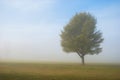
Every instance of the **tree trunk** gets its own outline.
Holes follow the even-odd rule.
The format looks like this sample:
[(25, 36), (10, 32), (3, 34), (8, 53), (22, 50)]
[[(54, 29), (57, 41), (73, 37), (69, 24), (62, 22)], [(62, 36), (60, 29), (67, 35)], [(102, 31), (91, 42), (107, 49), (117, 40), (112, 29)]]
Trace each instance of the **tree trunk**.
[(82, 63), (82, 65), (85, 65), (84, 58), (84, 56), (81, 57)]
[(85, 65), (84, 58), (85, 55), (83, 54), (80, 55), (80, 53), (76, 53), (80, 56), (82, 64), (83, 65)]

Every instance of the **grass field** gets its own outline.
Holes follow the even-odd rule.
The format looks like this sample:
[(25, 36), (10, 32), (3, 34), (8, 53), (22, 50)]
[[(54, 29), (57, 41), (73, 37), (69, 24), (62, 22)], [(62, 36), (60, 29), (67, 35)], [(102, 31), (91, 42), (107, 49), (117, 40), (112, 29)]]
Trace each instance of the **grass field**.
[(120, 65), (101, 65), (103, 64), (95, 65), (90, 65), (90, 64), (88, 65), (82, 66), (79, 64), (51, 64), (43, 63), (39, 64), (31, 63), (0, 63), (0, 80), (120, 80)]

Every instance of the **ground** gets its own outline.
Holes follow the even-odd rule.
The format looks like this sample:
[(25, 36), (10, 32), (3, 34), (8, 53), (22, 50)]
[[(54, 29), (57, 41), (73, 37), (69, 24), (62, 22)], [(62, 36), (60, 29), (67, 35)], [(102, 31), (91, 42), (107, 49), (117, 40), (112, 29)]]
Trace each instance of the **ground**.
[(65, 64), (61, 63), (53, 63), (55, 64), (51, 63), (0, 63), (0, 80), (120, 80), (120, 65), (103, 64), (88, 64), (84, 66), (81, 65), (76, 63), (63, 63)]

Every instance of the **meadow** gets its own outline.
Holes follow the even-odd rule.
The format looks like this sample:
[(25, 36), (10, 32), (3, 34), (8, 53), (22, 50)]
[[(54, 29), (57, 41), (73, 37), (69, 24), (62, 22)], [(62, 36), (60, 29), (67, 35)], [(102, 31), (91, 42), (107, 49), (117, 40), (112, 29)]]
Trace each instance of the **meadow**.
[(62, 63), (53, 63), (55, 64), (51, 63), (0, 63), (0, 80), (120, 80), (120, 65), (102, 64), (88, 64), (84, 66), (81, 65), (76, 63), (68, 63), (70, 64)]

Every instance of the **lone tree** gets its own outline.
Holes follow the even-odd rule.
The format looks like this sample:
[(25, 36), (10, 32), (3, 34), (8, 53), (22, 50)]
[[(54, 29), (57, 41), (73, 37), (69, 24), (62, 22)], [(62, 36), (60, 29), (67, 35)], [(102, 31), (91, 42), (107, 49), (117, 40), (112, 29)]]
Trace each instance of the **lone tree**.
[(61, 39), (61, 44), (63, 48), (64, 51), (69, 53), (70, 52), (76, 52), (81, 58), (83, 66), (84, 64), (84, 56), (88, 54), (97, 54), (101, 52), (102, 50), (101, 46), (100, 48), (100, 43), (103, 41), (102, 34), (99, 30), (96, 29), (96, 19), (89, 13), (84, 12), (82, 13), (76, 14), (64, 28), (65, 29), (61, 32), (61, 36), (60, 34), (62, 41)]

